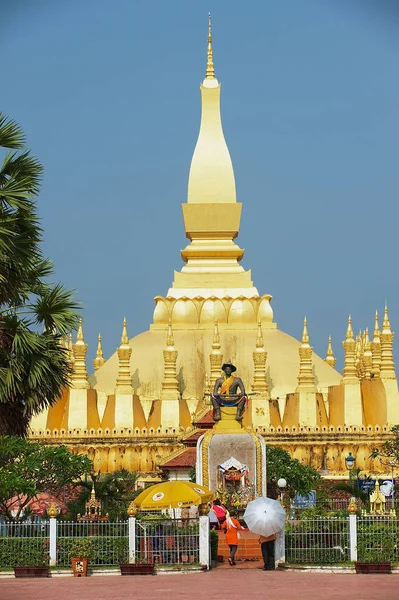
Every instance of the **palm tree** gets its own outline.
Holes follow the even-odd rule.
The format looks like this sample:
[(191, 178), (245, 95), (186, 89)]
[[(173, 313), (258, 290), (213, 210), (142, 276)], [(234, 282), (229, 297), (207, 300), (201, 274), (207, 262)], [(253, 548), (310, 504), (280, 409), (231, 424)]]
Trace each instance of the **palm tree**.
[(37, 213), (35, 200), (39, 191), (43, 168), (39, 161), (26, 150), (18, 151), (24, 147), (25, 136), (18, 124), (0, 112), (0, 147), (8, 149), (0, 169), (0, 434), (26, 436), (31, 416), (57, 401), (69, 380), (70, 368), (67, 349), (62, 346), (62, 337), (77, 325), (77, 304), (73, 299), (73, 293), (59, 284), (49, 283), (47, 278), (53, 271), (52, 262), (44, 257), (41, 249), (42, 231)]

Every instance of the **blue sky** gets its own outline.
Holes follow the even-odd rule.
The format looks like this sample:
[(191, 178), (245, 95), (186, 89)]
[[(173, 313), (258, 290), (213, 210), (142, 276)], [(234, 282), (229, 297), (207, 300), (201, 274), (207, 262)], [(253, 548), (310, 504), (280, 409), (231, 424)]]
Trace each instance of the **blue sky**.
[(216, 74), (222, 85), (222, 113), (224, 129), (234, 166), (238, 200), (244, 204), (238, 244), (246, 249), (243, 266), (250, 269), (260, 293), (272, 293), (275, 318), (281, 330), (300, 338), (305, 313), (314, 350), (324, 356), (329, 333), (342, 367), (342, 346), (349, 312), (356, 329), (373, 326), (374, 311), (388, 301), (392, 328), (399, 330), (399, 283), (397, 275), (399, 84), (397, 74), (399, 9), (389, 0), (378, 2), (350, 0), (260, 0), (244, 4), (235, 0), (181, 1), (85, 0), (55, 1), (2, 0), (2, 77), (0, 110), (19, 121), (27, 133), (28, 145), (46, 167), (39, 205), (45, 233), (45, 251), (56, 263), (56, 278), (75, 290), (84, 307), (84, 328), (90, 359), (94, 357), (97, 333), (101, 330), (106, 357), (118, 347), (123, 316), (127, 317), (130, 337), (147, 329), (152, 320), (153, 296), (166, 294), (175, 270), (181, 269), (180, 249), (186, 245), (180, 205), (186, 200), (189, 167), (198, 132), (200, 115), (199, 83), (204, 78), (206, 58), (207, 11), (212, 11)]

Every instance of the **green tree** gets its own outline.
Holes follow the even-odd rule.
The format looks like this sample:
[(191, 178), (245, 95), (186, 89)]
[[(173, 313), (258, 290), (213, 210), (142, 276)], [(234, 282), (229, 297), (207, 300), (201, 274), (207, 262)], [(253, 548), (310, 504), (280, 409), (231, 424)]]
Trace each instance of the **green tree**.
[(379, 458), (383, 465), (391, 465), (395, 466), (399, 464), (399, 425), (394, 425), (391, 429), (392, 438), (388, 440), (379, 448), (375, 448), (371, 453), (370, 458)]
[[(61, 494), (65, 485), (74, 482), (92, 471), (92, 462), (87, 456), (71, 453), (64, 445), (52, 447), (18, 437), (6, 436), (0, 436), (0, 511), (3, 516), (12, 521), (18, 520), (29, 502), (39, 493), (46, 492), (56, 496)], [(10, 506), (9, 499), (19, 495), (21, 499), (17, 506)], [(17, 510), (16, 514), (12, 515), (11, 510)]]
[(0, 113), (0, 149), (13, 149), (4, 152), (4, 159), (0, 168), (0, 435), (26, 435), (31, 416), (55, 402), (68, 382), (70, 371), (67, 352), (61, 343), (63, 335), (77, 326), (77, 305), (73, 300), (73, 294), (61, 285), (49, 283), (47, 279), (53, 271), (53, 265), (41, 252), (42, 233), (36, 207), (36, 197), (39, 191), (43, 169), (39, 161), (26, 150), (17, 151), (24, 147), (25, 139), (23, 132), (17, 124)]
[(266, 445), (267, 475), (268, 480), (274, 476), (278, 479), (283, 477), (287, 482), (286, 490), (291, 498), (295, 493), (306, 494), (316, 487), (320, 480), (319, 474), (313, 467), (303, 464), (296, 459), (292, 459), (287, 451), (279, 447)]

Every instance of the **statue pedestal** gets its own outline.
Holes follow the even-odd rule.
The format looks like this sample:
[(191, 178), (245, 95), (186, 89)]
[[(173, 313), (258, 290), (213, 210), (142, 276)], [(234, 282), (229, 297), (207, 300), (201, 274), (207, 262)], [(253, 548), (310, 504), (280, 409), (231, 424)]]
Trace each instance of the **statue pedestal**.
[(236, 407), (221, 407), (222, 419), (214, 424), (213, 430), (209, 430), (197, 441), (196, 479), (198, 483), (207, 487), (214, 492), (218, 489), (220, 481), (219, 472), (219, 466), (231, 459), (246, 466), (248, 472), (247, 477), (254, 486), (256, 496), (266, 495), (266, 449), (264, 439), (248, 428), (244, 428), (241, 423), (235, 420)]

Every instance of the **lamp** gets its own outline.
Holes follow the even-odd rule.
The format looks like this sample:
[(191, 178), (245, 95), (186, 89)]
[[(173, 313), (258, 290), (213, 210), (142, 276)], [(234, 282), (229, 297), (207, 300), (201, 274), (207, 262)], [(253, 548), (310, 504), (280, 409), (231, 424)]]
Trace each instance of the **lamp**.
[(287, 485), (287, 481), (283, 478), (281, 478), (277, 481), (277, 485), (280, 489), (280, 503), (283, 504), (283, 496), (284, 490)]
[(345, 459), (345, 465), (349, 472), (349, 477), (350, 485), (352, 485), (352, 475), (356, 460), (354, 456), (353, 456), (351, 452), (349, 452), (349, 454)]

